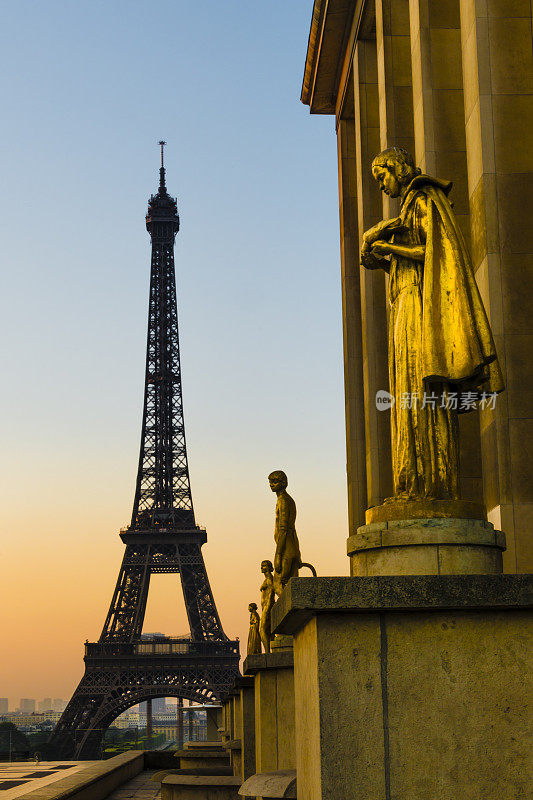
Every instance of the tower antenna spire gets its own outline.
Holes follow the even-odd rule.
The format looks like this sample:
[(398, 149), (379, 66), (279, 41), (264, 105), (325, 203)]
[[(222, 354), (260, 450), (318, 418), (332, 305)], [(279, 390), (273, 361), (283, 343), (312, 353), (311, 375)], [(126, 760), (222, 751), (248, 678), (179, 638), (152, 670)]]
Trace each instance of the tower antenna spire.
[(159, 187), (160, 191), (166, 191), (165, 180), (164, 156), (164, 147), (167, 143), (163, 140), (160, 140), (159, 143), (161, 150), (161, 156), (160, 179), (160, 183)]

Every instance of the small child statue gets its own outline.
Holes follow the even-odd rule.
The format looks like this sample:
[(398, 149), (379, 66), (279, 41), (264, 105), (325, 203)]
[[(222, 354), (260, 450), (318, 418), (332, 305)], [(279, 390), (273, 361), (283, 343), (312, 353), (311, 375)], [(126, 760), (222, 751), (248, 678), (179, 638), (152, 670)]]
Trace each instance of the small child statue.
[(261, 654), (261, 640), (259, 630), (260, 618), (257, 609), (257, 605), (255, 602), (251, 602), (248, 607), (250, 614), (250, 624), (247, 647), (247, 655)]

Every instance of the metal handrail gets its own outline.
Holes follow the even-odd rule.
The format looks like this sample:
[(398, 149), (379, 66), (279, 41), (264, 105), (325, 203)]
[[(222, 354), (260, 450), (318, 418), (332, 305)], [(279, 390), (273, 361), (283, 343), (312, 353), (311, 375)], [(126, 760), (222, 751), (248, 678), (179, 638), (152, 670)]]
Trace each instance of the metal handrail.
[(145, 640), (134, 642), (85, 642), (85, 655), (89, 657), (104, 656), (125, 656), (184, 655), (239, 655), (239, 641), (193, 641), (189, 639), (168, 638), (163, 639)]

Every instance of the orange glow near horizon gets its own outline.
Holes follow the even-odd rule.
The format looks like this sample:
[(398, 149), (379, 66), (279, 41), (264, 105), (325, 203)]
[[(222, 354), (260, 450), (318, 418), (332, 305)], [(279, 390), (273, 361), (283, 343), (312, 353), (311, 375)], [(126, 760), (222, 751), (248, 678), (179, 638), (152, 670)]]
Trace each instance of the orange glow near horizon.
[[(61, 476), (70, 496), (70, 503), (56, 510), (46, 481), (33, 489), (33, 512), (27, 505), (24, 515), (2, 520), (4, 530), (9, 532), (3, 552), (4, 562), (11, 566), (3, 574), (4, 604), (0, 628), (4, 654), (0, 672), (0, 696), (8, 696), (13, 711), (22, 697), (59, 697), (68, 701), (83, 672), (83, 642), (98, 640), (125, 549), (117, 533), (126, 515), (119, 513), (119, 503), (102, 502), (97, 514), (87, 506), (80, 515), (81, 492), (75, 492), (75, 474)], [(207, 527), (208, 539), (203, 551), (212, 588), (225, 632), (231, 637), (240, 637), (241, 656), (245, 656), (248, 627), (248, 602), (259, 602), (260, 560), (274, 555), (273, 529), (275, 499), (268, 487), (266, 476), (271, 469), (270, 463), (261, 474), (242, 476), (240, 486), (236, 475), (222, 487), (215, 483), (213, 492), (197, 475), (197, 518)], [(348, 561), (343, 551), (347, 532), (342, 487), (325, 486), (322, 478), (320, 495), (314, 492), (311, 480), (308, 487), (289, 487), (299, 504), (298, 529), (304, 559), (315, 564), (319, 574), (348, 574)], [(144, 630), (176, 635), (188, 632), (179, 575), (154, 575), (151, 580)], [(233, 496), (240, 496), (237, 520)]]

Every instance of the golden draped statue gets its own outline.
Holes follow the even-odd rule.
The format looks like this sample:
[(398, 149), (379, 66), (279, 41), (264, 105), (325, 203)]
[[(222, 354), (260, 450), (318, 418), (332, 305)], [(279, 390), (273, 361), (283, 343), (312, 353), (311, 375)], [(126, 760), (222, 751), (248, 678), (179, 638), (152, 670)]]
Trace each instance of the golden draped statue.
[(493, 339), (464, 240), (447, 196), (452, 184), (420, 173), (410, 153), (394, 146), (379, 154), (372, 163), (372, 173), (384, 194), (401, 199), (400, 216), (380, 223), (364, 233), (361, 260), (367, 269), (384, 268), (389, 274), (389, 376), (391, 399), (391, 435), (394, 499), (457, 499), (459, 495), (458, 414), (472, 410), (478, 403), (504, 389)]
[(248, 607), (250, 614), (250, 624), (247, 645), (247, 655), (255, 655), (261, 653), (260, 622), (260, 618), (257, 609), (257, 605), (255, 602), (251, 602)]

